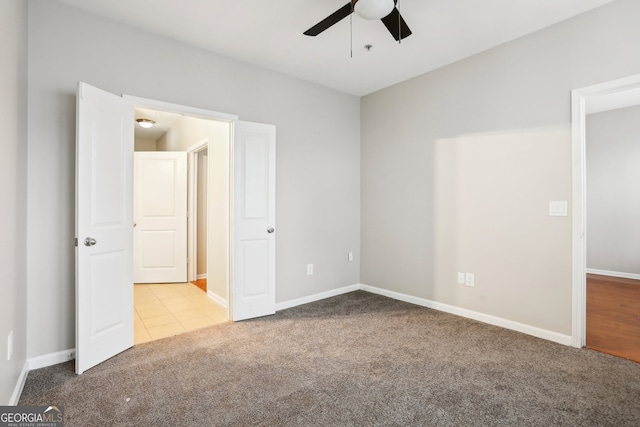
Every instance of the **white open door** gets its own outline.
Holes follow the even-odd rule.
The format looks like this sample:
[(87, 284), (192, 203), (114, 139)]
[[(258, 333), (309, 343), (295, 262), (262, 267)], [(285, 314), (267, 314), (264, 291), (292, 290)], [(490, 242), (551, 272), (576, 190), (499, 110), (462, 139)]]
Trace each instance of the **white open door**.
[(187, 152), (135, 152), (134, 157), (134, 283), (181, 283), (187, 281)]
[(133, 107), (127, 100), (80, 82), (77, 97), (76, 191), (76, 370), (78, 374), (133, 346), (133, 293), (132, 254), (133, 210), (132, 202), (133, 138)]
[(233, 205), (233, 258), (231, 304), (230, 318), (235, 321), (275, 314), (275, 126), (262, 124), (243, 122), (235, 122), (233, 156), (234, 160), (233, 185), (234, 200)]

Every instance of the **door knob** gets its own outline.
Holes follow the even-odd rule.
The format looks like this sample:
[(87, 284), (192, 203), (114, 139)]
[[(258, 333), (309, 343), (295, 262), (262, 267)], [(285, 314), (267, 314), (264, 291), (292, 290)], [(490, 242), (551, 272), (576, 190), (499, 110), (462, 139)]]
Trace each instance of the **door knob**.
[(97, 244), (97, 240), (91, 237), (87, 237), (86, 239), (85, 237), (84, 244), (86, 246), (93, 246)]
[(267, 230), (268, 233), (273, 233), (275, 231), (273, 227), (269, 227)]

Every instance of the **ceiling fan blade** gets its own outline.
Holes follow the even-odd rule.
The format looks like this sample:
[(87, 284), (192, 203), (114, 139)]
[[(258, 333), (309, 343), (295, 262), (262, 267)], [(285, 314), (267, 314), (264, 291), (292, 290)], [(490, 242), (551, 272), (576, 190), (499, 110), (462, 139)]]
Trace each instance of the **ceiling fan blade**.
[(396, 41), (403, 39), (411, 35), (412, 33), (408, 26), (402, 17), (398, 9), (394, 8), (392, 12), (381, 20), (387, 28)]
[(312, 36), (316, 36), (350, 15), (352, 12), (352, 3), (350, 2), (326, 18), (303, 33), (305, 35)]

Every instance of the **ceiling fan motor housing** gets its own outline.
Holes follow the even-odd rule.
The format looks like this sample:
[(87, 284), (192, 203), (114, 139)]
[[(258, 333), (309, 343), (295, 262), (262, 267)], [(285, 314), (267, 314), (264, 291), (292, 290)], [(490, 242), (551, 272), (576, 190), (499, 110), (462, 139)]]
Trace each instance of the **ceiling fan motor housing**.
[(395, 0), (352, 0), (353, 9), (356, 14), (364, 19), (375, 20), (385, 17), (391, 13), (395, 7)]

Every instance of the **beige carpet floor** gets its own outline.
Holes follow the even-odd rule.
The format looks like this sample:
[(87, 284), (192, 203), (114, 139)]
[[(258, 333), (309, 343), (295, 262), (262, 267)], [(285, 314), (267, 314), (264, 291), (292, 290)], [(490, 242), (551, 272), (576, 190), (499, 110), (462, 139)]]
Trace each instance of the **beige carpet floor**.
[(640, 426), (640, 364), (584, 349), (576, 349), (466, 319), (360, 291), (282, 311), (267, 318), (219, 325), (137, 346), (76, 377), (71, 362), (30, 372), (19, 405), (64, 405), (66, 426), (500, 426)]

